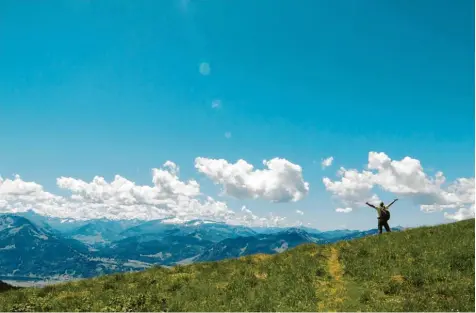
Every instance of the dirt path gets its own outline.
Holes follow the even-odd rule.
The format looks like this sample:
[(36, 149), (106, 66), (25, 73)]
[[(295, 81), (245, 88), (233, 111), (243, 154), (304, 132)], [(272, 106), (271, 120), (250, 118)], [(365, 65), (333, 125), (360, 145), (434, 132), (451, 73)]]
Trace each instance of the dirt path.
[(320, 300), (317, 305), (317, 310), (331, 312), (336, 311), (340, 311), (345, 298), (346, 292), (345, 283), (342, 278), (343, 274), (342, 266), (339, 261), (339, 251), (335, 247), (331, 247), (327, 252), (328, 256), (327, 266), (327, 270), (331, 277), (331, 280), (321, 280), (316, 282), (316, 294), (319, 300)]
[(329, 258), (328, 264), (328, 268), (331, 275), (335, 281), (340, 281), (342, 277), (343, 273), (342, 267), (339, 261), (339, 254), (338, 250), (334, 247), (332, 247), (331, 250), (331, 254)]

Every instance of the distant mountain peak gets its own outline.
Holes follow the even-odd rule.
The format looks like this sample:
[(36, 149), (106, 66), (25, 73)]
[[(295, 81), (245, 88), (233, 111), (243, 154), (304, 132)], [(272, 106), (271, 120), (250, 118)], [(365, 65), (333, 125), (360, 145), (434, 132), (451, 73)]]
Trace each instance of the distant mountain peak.
[(194, 219), (195, 220), (191, 220), (184, 223), (184, 225), (191, 226), (197, 226), (205, 224), (224, 224), (222, 223), (210, 220)]

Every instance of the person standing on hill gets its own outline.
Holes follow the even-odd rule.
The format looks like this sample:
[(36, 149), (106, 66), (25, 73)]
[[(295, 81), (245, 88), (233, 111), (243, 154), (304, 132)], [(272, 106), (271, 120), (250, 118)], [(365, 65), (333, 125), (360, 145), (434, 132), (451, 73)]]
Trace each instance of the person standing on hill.
[(385, 227), (386, 232), (391, 232), (391, 230), (388, 224), (388, 220), (390, 219), (390, 214), (389, 210), (390, 206), (394, 204), (398, 199), (394, 199), (389, 205), (385, 206), (385, 205), (382, 201), (379, 206), (375, 206), (366, 202), (367, 205), (377, 210), (378, 218), (378, 228), (379, 234), (382, 234), (382, 227)]

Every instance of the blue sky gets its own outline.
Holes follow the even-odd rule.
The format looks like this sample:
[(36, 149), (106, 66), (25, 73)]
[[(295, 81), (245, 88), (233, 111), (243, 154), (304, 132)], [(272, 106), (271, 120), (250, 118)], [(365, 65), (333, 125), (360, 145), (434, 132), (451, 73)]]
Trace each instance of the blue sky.
[[(65, 176), (90, 181), (96, 174), (110, 180), (119, 174), (139, 184), (151, 184), (150, 170), (170, 160), (180, 166), (180, 179), (197, 179), (203, 192), (226, 202), (235, 210), (245, 204), (257, 214), (276, 213), (292, 221), (302, 219), (321, 229), (374, 227), (376, 214), (369, 209), (356, 208), (349, 214), (335, 213), (336, 204), (322, 182), (324, 176), (337, 180), (335, 174), (340, 166), (361, 171), (367, 163), (370, 151), (383, 152), (395, 161), (407, 156), (419, 160), (428, 176), (443, 170), (448, 182), (463, 177), (474, 178), (474, 1), (277, 1), (273, 0), (187, 1), (33, 1), (25, 2), (4, 0), (0, 2), (0, 139), (0, 173), (5, 179), (17, 173), (26, 181), (34, 181), (53, 193), (63, 193), (56, 185), (56, 177)], [(275, 204), (263, 199), (242, 200), (219, 196), (220, 188), (194, 169), (195, 157), (226, 160), (231, 163), (243, 159), (261, 169), (263, 159), (282, 158), (301, 166), (304, 180), (310, 184), (310, 191), (301, 201)], [(423, 213), (413, 201), (404, 199), (395, 205), (392, 223), (410, 226), (445, 222), (442, 212)], [(334, 156), (334, 163), (323, 171), (320, 160)], [(201, 75), (199, 67), (204, 61), (210, 65), (210, 75)], [(388, 201), (399, 195), (383, 192), (381, 198)], [(217, 99), (221, 104), (219, 108), (211, 108)]]

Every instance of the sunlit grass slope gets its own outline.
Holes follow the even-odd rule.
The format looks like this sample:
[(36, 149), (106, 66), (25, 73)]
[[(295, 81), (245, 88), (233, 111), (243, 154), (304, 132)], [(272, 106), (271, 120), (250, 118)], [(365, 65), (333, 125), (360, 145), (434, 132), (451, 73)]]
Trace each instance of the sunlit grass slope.
[(112, 275), (37, 289), (33, 288), (9, 291), (0, 294), (0, 311), (207, 311), (456, 311), (475, 311), (474, 219), (456, 223), (408, 230), (401, 232), (368, 237), (347, 242), (321, 246), (307, 244), (277, 255), (255, 255), (237, 259), (180, 266), (171, 269), (155, 268), (143, 272)]

